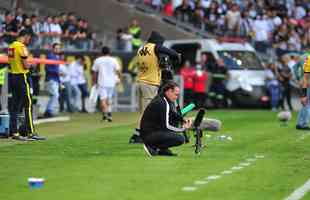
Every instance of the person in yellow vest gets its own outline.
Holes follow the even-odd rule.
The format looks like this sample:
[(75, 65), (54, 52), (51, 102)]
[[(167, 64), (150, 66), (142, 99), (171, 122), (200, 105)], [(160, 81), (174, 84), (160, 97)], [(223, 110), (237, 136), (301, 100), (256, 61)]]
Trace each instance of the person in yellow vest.
[[(140, 115), (141, 117), (145, 109), (150, 102), (157, 94), (159, 87), (161, 83), (161, 68), (159, 64), (159, 59), (160, 55), (165, 55), (169, 56), (172, 60), (180, 62), (182, 56), (175, 51), (171, 49), (167, 48), (163, 46), (164, 37), (157, 32), (156, 31), (152, 31), (150, 36), (146, 44), (141, 47), (138, 51), (136, 57), (136, 64), (138, 68), (138, 72), (137, 79), (138, 85), (139, 107)], [(139, 135), (139, 128), (137, 128), (135, 133), (131, 137), (129, 143), (141, 143), (142, 141)]]
[[(0, 66), (0, 97), (2, 94), (2, 86), (4, 85), (6, 72), (7, 69), (6, 66), (2, 66), (1, 68)], [(0, 102), (0, 110), (2, 110), (2, 106)]]
[(141, 27), (139, 25), (137, 20), (135, 18), (132, 22), (132, 23), (129, 28), (128, 32), (132, 35), (132, 41), (131, 39), (132, 45), (133, 50), (136, 50), (140, 48), (140, 47), (143, 43), (141, 37), (140, 39), (141, 35)]
[[(10, 111), (10, 135), (13, 139), (25, 141), (43, 140), (47, 138), (38, 135), (35, 131), (33, 122), (32, 109), (32, 101), (30, 83), (31, 85), (30, 75), (29, 73), (30, 65), (27, 64), (27, 58), (29, 54), (28, 50), (26, 46), (30, 42), (31, 38), (31, 33), (25, 30), (20, 30), (17, 40), (10, 44), (8, 51), (9, 66), (11, 79), (10, 81), (10, 85), (12, 93), (12, 108)], [(24, 111), (25, 123), (22, 127), (25, 135), (21, 135), (18, 130), (17, 123), (17, 114), (22, 110)]]

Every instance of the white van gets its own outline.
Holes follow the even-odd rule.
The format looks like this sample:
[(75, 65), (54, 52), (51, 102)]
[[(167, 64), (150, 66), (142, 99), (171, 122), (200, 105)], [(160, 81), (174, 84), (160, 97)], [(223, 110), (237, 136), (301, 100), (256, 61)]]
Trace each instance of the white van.
[(230, 94), (231, 100), (233, 105), (250, 107), (257, 106), (268, 106), (268, 98), (266, 94), (265, 81), (264, 68), (253, 47), (248, 42), (229, 40), (203, 39), (190, 39), (188, 40), (169, 40), (165, 41), (164, 46), (171, 48), (182, 54), (184, 60), (189, 60), (193, 63), (199, 63), (200, 59), (203, 54), (207, 55), (209, 64), (214, 65), (217, 59), (222, 59), (229, 72), (229, 79), (227, 82), (226, 87)]

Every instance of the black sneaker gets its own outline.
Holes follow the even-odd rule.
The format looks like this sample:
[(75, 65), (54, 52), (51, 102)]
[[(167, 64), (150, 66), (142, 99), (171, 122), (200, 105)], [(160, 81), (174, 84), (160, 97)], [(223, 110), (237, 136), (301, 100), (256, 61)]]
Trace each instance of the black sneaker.
[(158, 154), (156, 148), (154, 148), (149, 145), (144, 144), (143, 146), (145, 151), (148, 155), (149, 156), (151, 157), (157, 155)]
[(32, 134), (29, 136), (27, 137), (34, 140), (46, 140), (46, 137), (42, 136), (40, 136), (37, 134)]
[(138, 144), (142, 143), (143, 143), (143, 142), (142, 138), (138, 135), (136, 134), (134, 134), (130, 137), (129, 142), (131, 144), (140, 143)]
[(13, 135), (12, 138), (13, 140), (24, 141), (36, 141), (34, 139), (26, 137), (19, 135)]
[(82, 113), (87, 113), (89, 112), (85, 109), (83, 109), (78, 112)]
[(161, 149), (158, 151), (158, 155), (165, 156), (176, 156), (178, 155), (174, 153), (169, 149)]
[(112, 122), (112, 117), (108, 117), (107, 120), (108, 122)]
[(55, 116), (53, 114), (49, 112), (45, 112), (43, 116), (43, 118), (51, 118)]
[(306, 127), (299, 126), (301, 125), (296, 125), (296, 129), (299, 130), (310, 130), (310, 127), (306, 126)]

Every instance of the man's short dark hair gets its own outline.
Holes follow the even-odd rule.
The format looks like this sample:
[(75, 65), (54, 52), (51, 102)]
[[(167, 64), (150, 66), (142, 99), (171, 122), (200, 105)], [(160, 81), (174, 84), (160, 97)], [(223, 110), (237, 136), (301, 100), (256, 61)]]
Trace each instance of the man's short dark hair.
[(32, 33), (31, 32), (24, 29), (20, 31), (18, 35), (19, 37), (28, 36), (32, 36)]
[(170, 89), (174, 89), (179, 86), (178, 85), (176, 82), (172, 81), (168, 81), (163, 85), (162, 90), (163, 94), (164, 93)]
[(7, 10), (5, 12), (5, 16), (12, 15), (12, 12)]
[(110, 54), (110, 48), (106, 46), (102, 47), (101, 53), (104, 55), (106, 55)]
[(55, 42), (57, 43), (53, 43), (52, 47), (53, 49), (58, 45), (60, 45), (60, 43), (59, 43)]
[(80, 60), (84, 61), (85, 59), (83, 55), (76, 55), (75, 58), (76, 56), (76, 60), (82, 59)]

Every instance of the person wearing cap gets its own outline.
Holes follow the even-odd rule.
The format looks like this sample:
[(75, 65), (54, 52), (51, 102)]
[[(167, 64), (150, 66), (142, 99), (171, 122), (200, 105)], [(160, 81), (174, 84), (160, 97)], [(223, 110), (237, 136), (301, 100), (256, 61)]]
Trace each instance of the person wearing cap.
[[(35, 130), (33, 122), (32, 107), (32, 96), (31, 92), (30, 83), (31, 82), (29, 73), (30, 65), (28, 65), (27, 60), (29, 54), (28, 50), (26, 46), (30, 42), (31, 38), (31, 33), (24, 30), (20, 30), (17, 40), (10, 44), (8, 51), (9, 67), (11, 75), (10, 85), (12, 92), (12, 108), (10, 111), (10, 136), (12, 136), (12, 139), (27, 141), (39, 140), (43, 140), (47, 138), (37, 135)], [(25, 135), (22, 136), (18, 131), (17, 122), (17, 117), (18, 113), (23, 110), (24, 111), (25, 123), (23, 126), (24, 130), (23, 131)]]
[[(137, 51), (136, 62), (138, 69), (137, 81), (138, 83), (139, 107), (140, 116), (142, 115), (145, 109), (150, 102), (157, 94), (159, 87), (161, 83), (161, 68), (159, 64), (159, 55), (165, 55), (169, 56), (172, 60), (177, 61), (180, 63), (181, 59), (181, 55), (175, 51), (167, 48), (163, 46), (164, 38), (161, 34), (155, 31), (152, 31), (150, 36), (146, 43)], [(139, 136), (139, 128), (137, 128), (135, 133), (130, 139), (130, 143), (142, 143), (141, 139)]]

